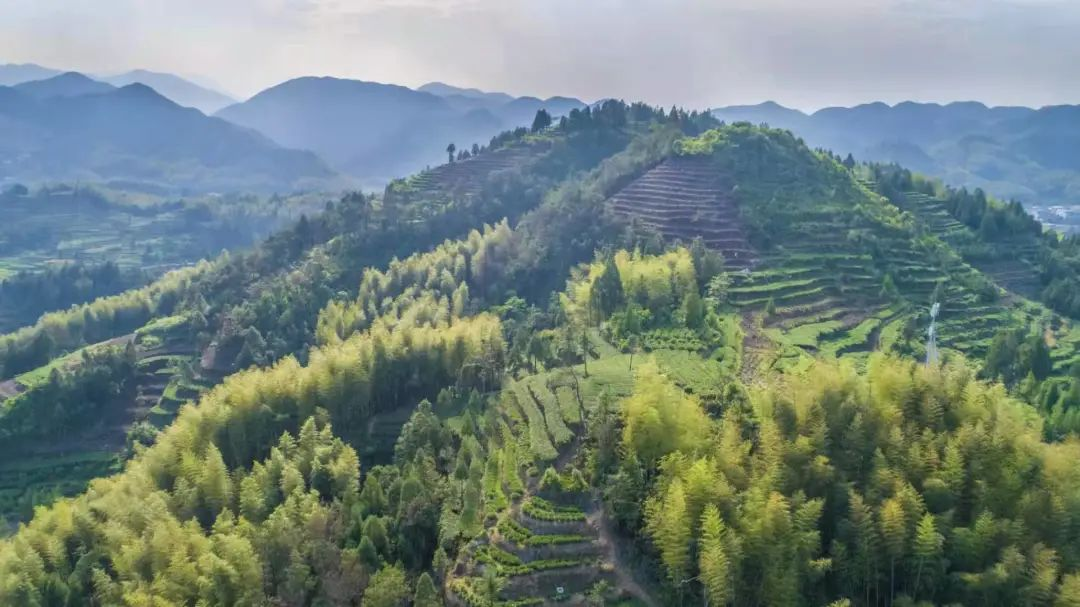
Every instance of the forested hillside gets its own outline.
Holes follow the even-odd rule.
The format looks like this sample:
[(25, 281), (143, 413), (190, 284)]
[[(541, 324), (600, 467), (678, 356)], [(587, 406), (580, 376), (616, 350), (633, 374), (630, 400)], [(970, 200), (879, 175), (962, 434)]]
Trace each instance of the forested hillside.
[(229, 250), (246, 248), (305, 215), (323, 211), (326, 198), (318, 195), (272, 196), (238, 195), (172, 198), (138, 192), (56, 184), (30, 189), (17, 183), (0, 192), (0, 204), (7, 220), (0, 228), (0, 331), (10, 331), (34, 322), (43, 314), (143, 285), (168, 271)]
[[(497, 137), (475, 153), (391, 184), (379, 195), (351, 194), (244, 253), (220, 257), (129, 292), (53, 315), (1, 339), (8, 392), (0, 417), (5, 463), (0, 470), (0, 500), (12, 519), (36, 501), (45, 503), (0, 546), (0, 603), (18, 605), (542, 605), (753, 605), (1080, 604), (1080, 484), (1074, 472), (1080, 381), (1070, 367), (1080, 338), (1051, 286), (1030, 291), (1002, 261), (1015, 243), (1031, 243), (1011, 259), (1067, 264), (1070, 242), (1053, 244), (1023, 209), (936, 187), (898, 169), (842, 162), (783, 131), (744, 124), (722, 126), (709, 115), (611, 102)], [(937, 303), (937, 357), (927, 343), (928, 308)]]
[(830, 107), (808, 114), (772, 103), (719, 108), (712, 113), (721, 120), (766, 123), (774, 127), (790, 129), (813, 145), (826, 148), (843, 155), (850, 153), (861, 159), (883, 162), (897, 162), (908, 168), (941, 178), (950, 184), (983, 189), (1005, 199), (1014, 198), (1042, 206), (1073, 203), (1080, 186), (1080, 159), (1075, 152), (1075, 122), (1080, 110), (1077, 106), (1052, 106), (1035, 109), (1024, 107), (990, 107), (974, 102), (940, 104), (906, 102), (891, 106), (880, 102), (850, 107)]

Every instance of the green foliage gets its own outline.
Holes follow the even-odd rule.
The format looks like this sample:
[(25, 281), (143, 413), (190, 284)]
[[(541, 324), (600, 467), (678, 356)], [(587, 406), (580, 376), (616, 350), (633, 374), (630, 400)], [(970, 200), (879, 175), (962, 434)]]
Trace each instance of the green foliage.
[(692, 452), (702, 445), (709, 427), (706, 416), (697, 399), (686, 395), (660, 373), (655, 363), (646, 363), (638, 368), (633, 394), (623, 402), (623, 446), (650, 465), (663, 456), (676, 451)]
[(58, 354), (136, 330), (157, 314), (168, 316), (179, 301), (192, 287), (194, 281), (212, 269), (215, 265), (205, 262), (189, 268), (172, 272), (147, 287), (104, 298), (61, 312), (45, 314), (36, 324), (0, 338), (0, 367), (4, 377), (10, 377), (46, 364)]
[(550, 502), (539, 497), (533, 496), (526, 500), (522, 505), (522, 512), (531, 517), (539, 520), (553, 522), (580, 522), (585, 520), (585, 515), (580, 508), (573, 506), (558, 506)]
[(398, 566), (388, 566), (376, 572), (372, 576), (361, 603), (362, 607), (400, 607), (404, 605), (409, 596), (409, 587), (406, 581), (404, 571)]
[[(848, 596), (856, 605), (901, 599), (932, 600), (937, 604), (978, 602), (992, 578), (997, 600), (1010, 605), (1026, 596), (1052, 601), (1063, 579), (1079, 564), (1075, 537), (1066, 532), (1069, 507), (1056, 511), (1050, 504), (1070, 494), (1076, 482), (1066, 470), (1077, 445), (1042, 443), (1040, 422), (1029, 408), (1010, 399), (1000, 387), (980, 383), (962, 363), (935, 370), (893, 358), (874, 356), (865, 375), (819, 363), (805, 377), (769, 387), (754, 397), (752, 411), (729, 408), (709, 432), (709, 442), (690, 452), (675, 450), (658, 461), (641, 531), (653, 541), (674, 591), (707, 593), (712, 597), (735, 596), (771, 604), (791, 604), (810, 594), (826, 601)], [(995, 571), (1030, 571), (1023, 575), (995, 579)], [(700, 585), (679, 589), (682, 580), (698, 577)], [(1042, 473), (1024, 477), (1018, 470), (1042, 469)], [(690, 538), (700, 538), (696, 555)], [(627, 457), (639, 453), (628, 444)]]

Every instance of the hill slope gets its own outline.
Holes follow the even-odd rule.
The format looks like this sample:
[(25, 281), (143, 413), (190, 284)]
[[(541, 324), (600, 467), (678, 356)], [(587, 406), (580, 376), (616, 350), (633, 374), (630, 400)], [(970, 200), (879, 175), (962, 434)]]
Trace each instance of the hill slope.
[(988, 107), (975, 102), (940, 104), (904, 102), (891, 107), (880, 102), (848, 108), (826, 108), (808, 115), (770, 102), (755, 106), (740, 106), (715, 109), (714, 115), (725, 121), (743, 120), (792, 130), (813, 146), (831, 149), (841, 154), (853, 153), (858, 159), (898, 163), (944, 179), (948, 183), (959, 186), (980, 187), (1002, 198), (1019, 198), (1030, 204), (1045, 205), (1074, 202), (1080, 192), (1080, 159), (1075, 152), (1077, 148), (1076, 119), (1080, 110), (1072, 106), (1047, 107), (1039, 109), (1016, 107)]
[(0, 181), (76, 180), (91, 181), (119, 180), (135, 184), (143, 183), (168, 190), (212, 191), (249, 189), (258, 191), (287, 190), (326, 184), (335, 174), (313, 154), (281, 148), (261, 135), (219, 119), (208, 118), (196, 110), (181, 107), (143, 85), (136, 84), (99, 94), (37, 99), (12, 88), (0, 88)]
[[(50, 436), (72, 424), (52, 392), (100, 385), (68, 365), (134, 377), (159, 404), (153, 415), (176, 417), (161, 433), (137, 433), (125, 469), (77, 496), (45, 508), (0, 547), (0, 602), (43, 605), (89, 595), (103, 602), (355, 604), (359, 601), (463, 606), (583, 604), (729, 604), (881, 604), (904, 601), (979, 604), (991, 588), (997, 603), (1019, 604), (1032, 595), (1066, 604), (1080, 581), (1075, 441), (1047, 442), (1036, 411), (976, 376), (955, 352), (979, 352), (960, 330), (945, 366), (919, 364), (920, 309), (941, 295), (968, 311), (961, 321), (1028, 322), (1062, 337), (1060, 320), (1001, 294), (950, 248), (955, 226), (906, 209), (873, 192), (879, 176), (855, 172), (782, 131), (739, 125), (719, 129), (706, 117), (610, 104), (543, 133), (506, 138), (505, 154), (484, 165), (475, 158), (393, 184), (382, 201), (355, 194), (273, 238), (252, 255), (219, 260), (87, 313), (80, 309), (8, 338), (6, 351), (33, 355), (57, 327), (105, 334), (159, 316), (137, 331), (132, 348), (58, 358), (18, 380), (36, 383), (0, 415), (5, 431)], [(176, 410), (192, 394), (190, 359), (193, 328), (243, 326), (234, 365), (248, 368)], [(739, 228), (713, 244), (753, 251), (753, 263), (732, 273), (702, 241), (678, 246), (689, 235), (675, 217), (708, 212), (708, 228)], [(0, 479), (6, 486), (45, 476), (32, 466), (11, 466)], [(511, 220), (461, 233), (500, 213)], [(888, 329), (906, 316), (916, 331)], [(671, 221), (642, 221), (662, 209)], [(85, 399), (69, 411), (85, 417)]]

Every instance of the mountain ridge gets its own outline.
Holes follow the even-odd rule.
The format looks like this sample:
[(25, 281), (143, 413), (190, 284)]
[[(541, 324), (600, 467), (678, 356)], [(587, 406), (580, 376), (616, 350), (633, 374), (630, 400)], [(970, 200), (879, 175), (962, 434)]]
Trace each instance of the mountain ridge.
[(53, 180), (125, 181), (167, 186), (173, 189), (200, 191), (251, 189), (256, 191), (301, 189), (334, 180), (334, 173), (313, 154), (285, 149), (259, 133), (204, 114), (196, 109), (183, 107), (148, 86), (136, 83), (98, 94), (36, 98), (12, 88), (0, 88), (1, 179), (27, 182)]
[(247, 100), (222, 109), (216, 116), (259, 131), (285, 147), (309, 150), (318, 154), (338, 170), (371, 185), (382, 185), (397, 177), (445, 161), (447, 143), (454, 143), (459, 150), (468, 150), (473, 144), (485, 145), (491, 137), (504, 130), (530, 125), (536, 111), (550, 102), (552, 115), (560, 115), (585, 104), (569, 98), (555, 98), (545, 101), (534, 98), (515, 98), (503, 103), (503, 95), (442, 85), (426, 87), (444, 93), (446, 97), (429, 92), (392, 84), (332, 77), (300, 77), (270, 87)]
[[(891, 105), (880, 102), (862, 104), (850, 107), (827, 107), (809, 113), (783, 106), (775, 102), (715, 108), (711, 113), (722, 120), (764, 123), (793, 131), (815, 146), (830, 149), (842, 155), (850, 153), (863, 160), (906, 163), (918, 159), (915, 168), (959, 186), (984, 189), (1004, 198), (1017, 198), (1040, 205), (1072, 202), (1080, 193), (1080, 155), (1075, 151), (1080, 143), (1080, 131), (1072, 127), (1080, 122), (1080, 106), (1064, 105), (1031, 108), (1019, 106), (991, 106), (975, 101), (928, 103), (907, 101)], [(972, 134), (983, 137), (979, 148), (970, 147)]]

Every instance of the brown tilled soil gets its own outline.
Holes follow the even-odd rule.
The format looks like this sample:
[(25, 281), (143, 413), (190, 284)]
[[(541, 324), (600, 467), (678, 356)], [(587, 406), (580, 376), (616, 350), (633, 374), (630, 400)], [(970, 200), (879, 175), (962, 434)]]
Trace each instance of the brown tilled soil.
[(526, 162), (544, 148), (540, 146), (517, 145), (493, 151), (485, 152), (467, 159), (437, 166), (421, 174), (421, 192), (438, 192), (442, 194), (475, 195), (479, 193), (485, 179), (492, 173), (512, 168)]
[(615, 214), (628, 219), (636, 219), (640, 225), (655, 230), (667, 238), (688, 242), (700, 237), (707, 246), (722, 253), (729, 267), (735, 269), (750, 267), (758, 261), (755, 252), (749, 243), (729, 186), (707, 159), (673, 157), (665, 160), (621, 190), (608, 201)]

